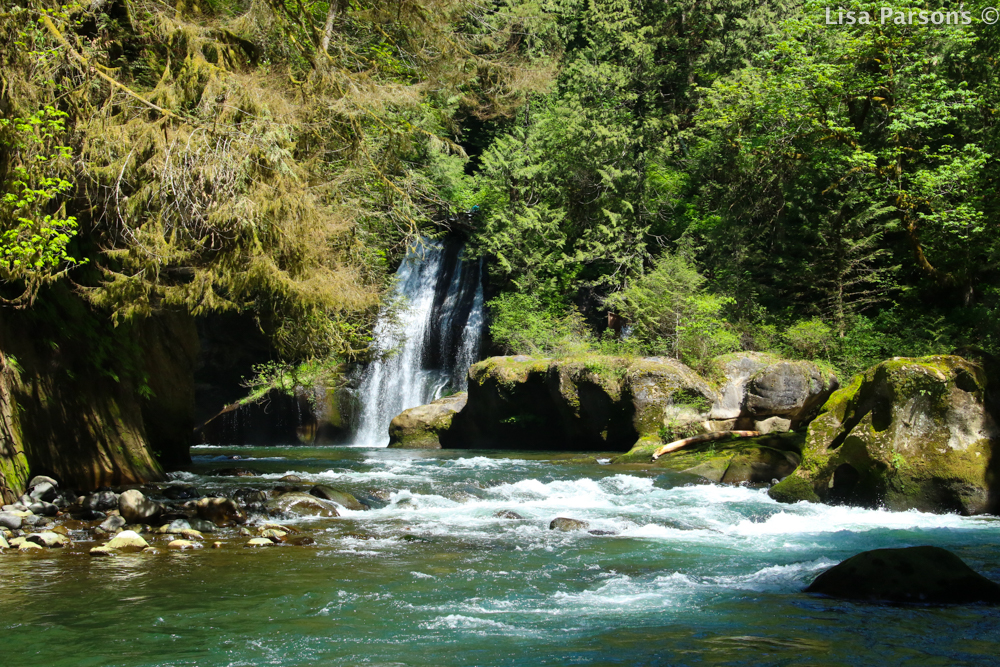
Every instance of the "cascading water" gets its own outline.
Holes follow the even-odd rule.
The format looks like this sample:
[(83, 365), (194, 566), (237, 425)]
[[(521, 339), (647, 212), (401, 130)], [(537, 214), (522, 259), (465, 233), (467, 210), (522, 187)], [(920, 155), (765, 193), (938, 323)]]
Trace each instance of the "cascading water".
[(385, 446), (388, 442), (388, 426), (393, 417), (408, 408), (428, 403), (440, 397), (446, 389), (456, 391), (465, 390), (467, 368), (477, 359), (483, 327), (483, 292), (480, 262), (473, 263), (462, 261), (463, 247), (455, 243), (423, 240), (410, 250), (397, 271), (396, 295), (404, 300), (404, 307), (396, 324), (385, 317), (380, 318), (375, 330), (376, 343), (380, 351), (397, 350), (392, 356), (372, 363), (364, 372), (359, 390), (362, 406), (356, 443), (365, 446)]

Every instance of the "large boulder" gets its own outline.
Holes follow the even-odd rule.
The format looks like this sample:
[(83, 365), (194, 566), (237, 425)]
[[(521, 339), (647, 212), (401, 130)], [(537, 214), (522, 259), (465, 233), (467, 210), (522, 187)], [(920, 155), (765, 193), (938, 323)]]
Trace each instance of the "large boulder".
[(463, 392), (439, 399), (429, 404), (407, 409), (395, 417), (389, 425), (390, 448), (441, 449), (440, 436), (451, 427), (453, 417), (466, 406), (468, 394)]
[(902, 603), (949, 603), (1000, 602), (1000, 585), (975, 572), (956, 555), (944, 549), (931, 546), (920, 546), (900, 549), (879, 549), (858, 554), (835, 566), (818, 576), (805, 591), (841, 598)]
[(163, 511), (163, 506), (159, 503), (146, 498), (140, 491), (133, 489), (122, 493), (118, 500), (118, 508), (121, 516), (130, 524), (137, 524), (146, 523), (160, 516)]
[(293, 492), (280, 495), (268, 503), (268, 510), (282, 514), (324, 517), (339, 517), (337, 506), (334, 502), (305, 493)]
[(491, 358), (473, 365), (469, 371), (468, 401), (464, 409), (453, 417), (451, 428), (439, 435), (443, 447), (521, 449), (627, 451), (642, 435), (658, 433), (662, 429), (671, 429), (678, 433), (693, 434), (709, 428), (704, 422), (716, 396), (710, 385), (693, 371), (676, 360), (652, 357), (637, 360), (617, 357), (587, 356), (556, 360), (516, 356)]
[(839, 385), (836, 375), (809, 361), (789, 361), (767, 353), (741, 352), (720, 356), (710, 361), (710, 375), (719, 379), (719, 398), (711, 407), (710, 418), (714, 421), (728, 424), (730, 428), (758, 430), (765, 432), (779, 432), (797, 428), (808, 421)]
[(189, 504), (196, 512), (200, 519), (218, 526), (224, 526), (236, 524), (244, 524), (247, 520), (247, 514), (233, 499), (219, 497), (209, 497), (200, 499)]
[(895, 358), (876, 365), (831, 396), (816, 419), (810, 424), (800, 469), (769, 491), (779, 501), (811, 500), (904, 510), (959, 512), (965, 514), (996, 513), (1000, 508), (1000, 494), (996, 491), (998, 462), (992, 449), (1000, 436), (996, 421), (998, 377), (989, 378), (982, 364), (956, 356), (936, 356), (920, 358)]

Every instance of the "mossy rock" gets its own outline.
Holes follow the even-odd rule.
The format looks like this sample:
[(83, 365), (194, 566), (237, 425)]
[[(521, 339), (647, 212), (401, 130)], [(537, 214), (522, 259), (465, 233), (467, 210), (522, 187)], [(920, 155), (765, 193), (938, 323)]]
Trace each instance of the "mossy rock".
[(879, 364), (852, 379), (849, 385), (832, 394), (809, 427), (801, 468), (769, 492), (776, 500), (802, 499), (804, 480), (820, 501), (901, 510), (911, 509), (969, 514), (994, 513), (998, 510), (998, 493), (990, 488), (998, 479), (993, 448), (1000, 437), (993, 409), (986, 404), (991, 382), (996, 383), (1000, 378), (989, 378), (981, 365), (957, 356), (944, 355), (920, 358), (895, 358)]
[(467, 400), (467, 394), (464, 392), (440, 399), (429, 404), (415, 407), (404, 411), (393, 419), (389, 426), (390, 448), (429, 449), (438, 449), (442, 447), (440, 439), (442, 434), (450, 428), (455, 415), (465, 407)]

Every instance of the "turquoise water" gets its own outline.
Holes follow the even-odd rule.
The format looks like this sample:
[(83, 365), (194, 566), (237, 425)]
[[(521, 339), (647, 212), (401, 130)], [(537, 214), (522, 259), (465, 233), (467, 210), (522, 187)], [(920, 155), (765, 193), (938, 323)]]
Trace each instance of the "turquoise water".
[[(1000, 665), (1000, 611), (987, 607), (912, 607), (858, 604), (803, 595), (800, 591), (820, 571), (864, 549), (926, 544), (948, 547), (989, 578), (1000, 580), (1000, 520), (862, 510), (806, 504), (777, 505), (761, 490), (705, 485), (686, 475), (576, 462), (561, 455), (336, 448), (200, 448), (192, 471), (174, 475), (207, 491), (246, 486), (268, 489), (287, 473), (359, 493), (379, 493), (389, 500), (385, 508), (324, 519), (306, 518), (290, 522), (316, 539), (316, 545), (242, 549), (245, 538), (227, 537), (223, 549), (128, 555), (103, 560), (85, 555), (89, 545), (37, 555), (0, 554), (0, 665), (19, 665), (619, 665)], [(598, 534), (547, 530), (557, 515), (586, 520)], [(204, 477), (210, 469), (235, 465), (262, 471), (260, 478)], [(523, 521), (495, 517), (503, 509), (519, 513)]]

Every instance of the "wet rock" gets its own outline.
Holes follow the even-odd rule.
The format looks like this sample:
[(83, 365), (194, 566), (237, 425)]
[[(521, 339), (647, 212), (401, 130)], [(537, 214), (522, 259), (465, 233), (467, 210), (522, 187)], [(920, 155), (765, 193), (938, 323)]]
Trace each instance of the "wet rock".
[(62, 547), (70, 543), (70, 540), (66, 537), (57, 533), (50, 531), (28, 535), (25, 539), (46, 548), (57, 548)]
[(326, 517), (335, 517), (340, 516), (335, 503), (306, 493), (288, 493), (269, 501), (268, 509), (282, 513), (288, 513), (300, 515)]
[(288, 484), (300, 484), (304, 482), (299, 476), (295, 475), (285, 475), (279, 479), (279, 481)]
[(19, 543), (17, 547), (19, 552), (27, 552), (35, 550), (44, 550), (44, 547), (36, 542), (25, 539)]
[(104, 545), (106, 548), (121, 551), (140, 551), (150, 546), (137, 532), (130, 530), (125, 530), (117, 535)]
[(113, 557), (117, 555), (116, 551), (105, 546), (97, 546), (89, 549), (89, 554), (94, 557)]
[(819, 575), (805, 591), (842, 598), (903, 603), (970, 603), (979, 602), (1000, 603), (1000, 585), (975, 572), (956, 555), (944, 549), (930, 546), (921, 546), (898, 549), (879, 549), (862, 553), (850, 558)]
[(589, 523), (586, 521), (563, 517), (557, 517), (550, 522), (549, 529), (554, 530), (566, 531), (585, 530), (589, 528)]
[(118, 496), (110, 490), (100, 491), (91, 494), (86, 497), (83, 502), (83, 510), (106, 512), (109, 510), (118, 508), (119, 504)]
[(273, 546), (275, 543), (271, 540), (267, 538), (259, 537), (250, 539), (245, 545), (245, 547), (262, 547)]
[(309, 536), (299, 536), (287, 540), (286, 544), (287, 543), (294, 546), (303, 546), (310, 545), (315, 543), (315, 539)]
[(275, 529), (265, 529), (261, 531), (260, 536), (266, 538), (270, 539), (276, 542), (281, 542), (285, 541), (287, 533), (283, 531)]
[(119, 515), (118, 515), (108, 517), (108, 518), (98, 526), (99, 528), (107, 533), (113, 533), (117, 530), (124, 527), (127, 522)]
[(69, 538), (69, 530), (66, 526), (62, 525), (55, 525), (50, 531)]
[(247, 515), (231, 498), (215, 498), (204, 498), (194, 502), (194, 506), (199, 518), (213, 523), (218, 526), (246, 523)]
[(259, 476), (259, 472), (249, 469), (248, 468), (236, 468), (228, 468), (215, 470), (211, 474), (215, 476), (226, 477), (255, 477)]
[(368, 509), (382, 509), (388, 506), (389, 504), (388, 500), (372, 494), (362, 493), (355, 493), (354, 495), (357, 500)]
[(369, 509), (363, 505), (351, 494), (333, 488), (325, 485), (316, 485), (309, 490), (310, 495), (337, 503), (347, 509), (354, 511), (359, 511)]
[(197, 489), (191, 485), (169, 485), (163, 491), (163, 496), (171, 500), (182, 500), (198, 498), (201, 495)]
[(232, 499), (245, 510), (259, 512), (265, 509), (268, 498), (265, 492), (257, 489), (247, 488), (240, 488), (233, 492)]
[(133, 489), (125, 491), (119, 498), (118, 507), (121, 516), (129, 523), (142, 523), (155, 519), (163, 513), (164, 509), (161, 504), (146, 498), (141, 491)]
[(32, 487), (30, 487), (29, 496), (36, 501), (45, 501), (50, 502), (56, 498), (58, 493), (56, 484), (46, 481), (38, 481), (39, 478), (36, 478), (31, 481), (37, 483)]
[(0, 527), (15, 530), (20, 528), (22, 524), (22, 518), (14, 513), (8, 512), (0, 512)]
[(216, 525), (212, 522), (196, 518), (192, 518), (188, 520), (191, 528), (201, 533), (213, 533), (216, 529)]
[(214, 549), (219, 549), (223, 547), (223, 546), (222, 542), (216, 541), (217, 542), (213, 542), (212, 547)]
[(996, 419), (1000, 411), (1000, 371), (986, 372), (993, 365), (946, 355), (919, 358), (894, 358), (874, 366), (832, 395), (823, 407), (820, 415), (810, 424), (802, 454), (803, 466), (769, 491), (772, 498), (786, 502), (805, 500), (903, 510), (976, 514), (1000, 512), (1000, 495), (990, 491), (995, 473), (991, 468), (1000, 431)]
[(785, 478), (795, 470), (800, 462), (800, 456), (796, 452), (778, 450), (763, 446), (742, 448), (730, 461), (720, 481), (725, 484), (769, 484), (775, 479), (780, 480)]
[(684, 470), (682, 472), (699, 476), (706, 480), (716, 483), (720, 483), (728, 468), (730, 463), (731, 458), (716, 458)]
[(191, 530), (192, 527), (188, 519), (183, 518), (173, 520), (168, 523), (163, 525), (155, 531), (159, 534), (178, 534), (184, 530)]
[(10, 546), (5, 537), (1, 532), (0, 535), (0, 549), (8, 549), (11, 547)]
[(175, 550), (183, 550), (201, 548), (201, 544), (196, 544), (190, 541), (183, 539), (177, 539), (168, 543), (167, 548)]
[(604, 536), (617, 535), (616, 531), (611, 530), (593, 529), (587, 531), (589, 534), (597, 536)]
[(440, 435), (451, 427), (453, 417), (465, 407), (468, 394), (463, 392), (439, 399), (429, 404), (407, 409), (392, 419), (389, 428), (389, 448), (432, 449), (441, 449)]
[(29, 514), (23, 518), (22, 523), (22, 528), (24, 525), (33, 526), (37, 526), (45, 524), (49, 522), (47, 518), (43, 516), (33, 514)]
[(525, 518), (516, 512), (509, 510), (502, 510), (495, 513), (494, 517), (503, 519), (514, 520), (522, 520)]
[(43, 501), (37, 501), (28, 505), (28, 510), (37, 515), (51, 517), (58, 515), (58, 508), (55, 504)]

